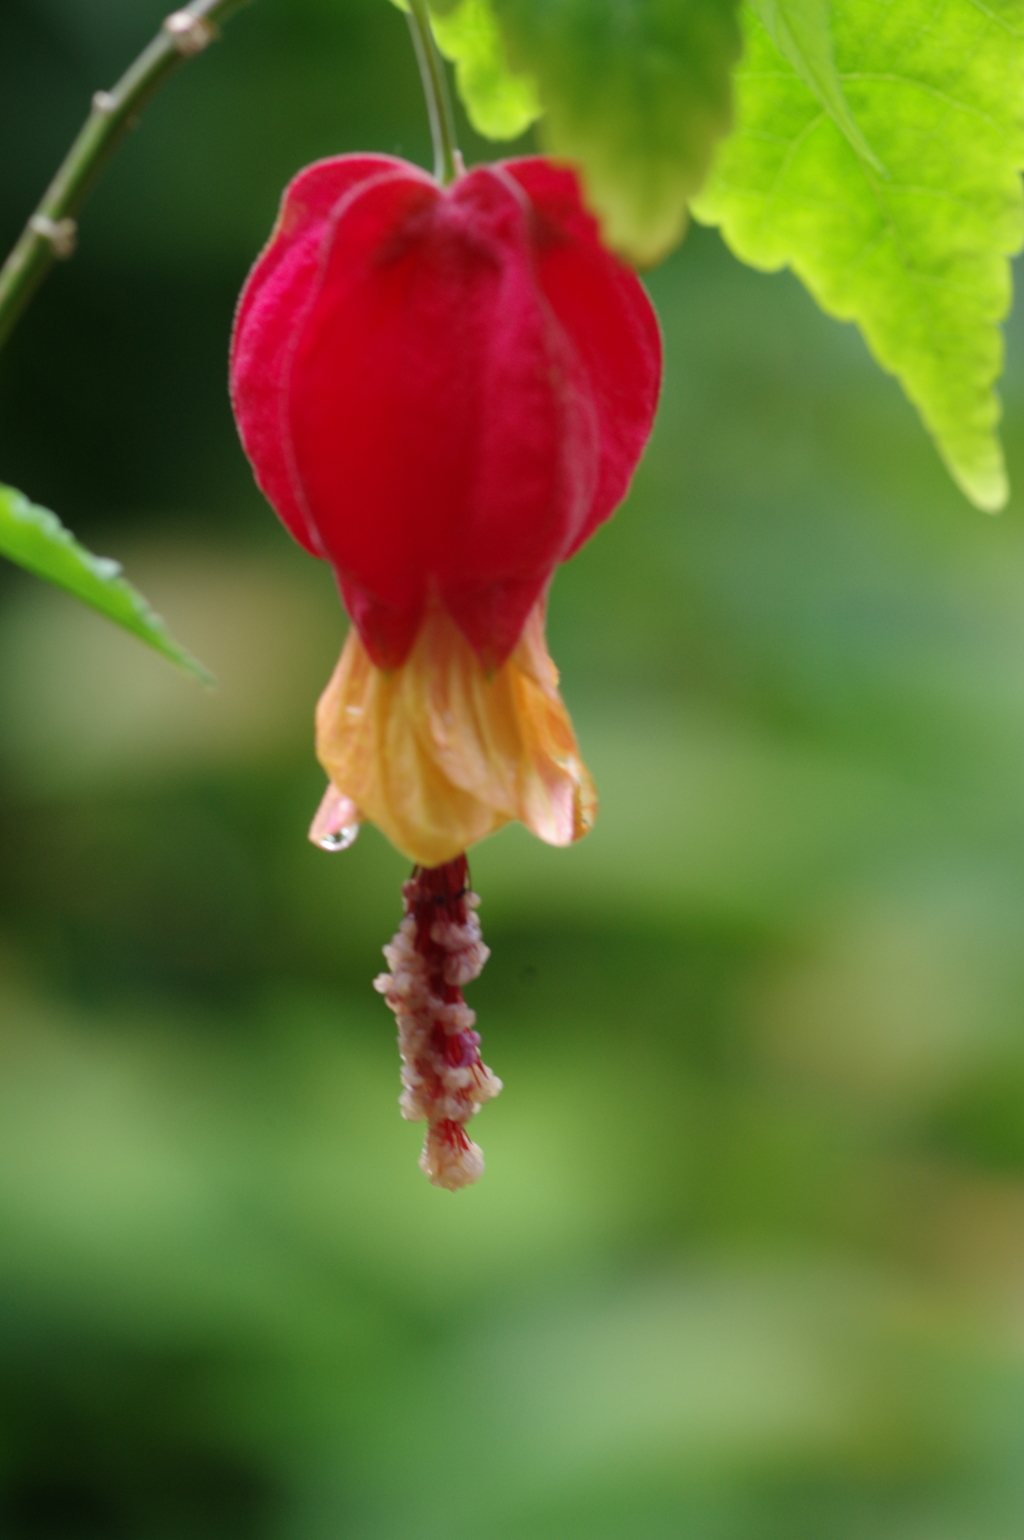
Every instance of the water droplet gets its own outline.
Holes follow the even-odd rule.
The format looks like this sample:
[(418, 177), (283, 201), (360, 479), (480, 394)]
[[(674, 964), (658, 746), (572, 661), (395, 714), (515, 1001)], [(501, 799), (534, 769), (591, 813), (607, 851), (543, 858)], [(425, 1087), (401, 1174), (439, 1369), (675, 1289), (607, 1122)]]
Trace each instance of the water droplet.
[(318, 842), (321, 849), (331, 853), (347, 850), (355, 843), (361, 827), (358, 822), (352, 822), (335, 831), (323, 835)]

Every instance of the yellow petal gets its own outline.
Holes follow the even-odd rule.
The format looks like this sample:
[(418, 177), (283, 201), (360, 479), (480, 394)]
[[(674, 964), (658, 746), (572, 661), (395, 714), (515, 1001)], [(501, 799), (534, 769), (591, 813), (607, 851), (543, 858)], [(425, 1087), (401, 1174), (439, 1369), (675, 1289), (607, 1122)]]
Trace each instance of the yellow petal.
[(514, 652), (500, 669), (488, 676), (455, 623), (438, 604), (429, 610), (408, 658), (400, 668), (387, 674), (373, 666), (354, 627), (350, 630), (337, 668), (317, 707), (317, 753), (335, 788), (412, 860), (427, 867), (443, 864), (509, 821), (518, 819), (550, 845), (568, 845), (592, 827), (597, 805), (593, 784), (580, 756), (568, 713), (558, 692), (558, 673), (546, 649), (542, 605), (534, 608)]

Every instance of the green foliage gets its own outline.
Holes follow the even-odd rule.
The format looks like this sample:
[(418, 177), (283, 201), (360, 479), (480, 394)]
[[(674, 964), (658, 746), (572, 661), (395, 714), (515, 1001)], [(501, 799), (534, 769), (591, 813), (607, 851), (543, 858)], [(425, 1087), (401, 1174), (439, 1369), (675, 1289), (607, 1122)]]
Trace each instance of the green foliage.
[(757, 17), (748, 11), (746, 56), (738, 75), (738, 131), (723, 147), (708, 187), (694, 205), (697, 218), (718, 225), (735, 253), (757, 268), (792, 267), (827, 312), (857, 322), (882, 366), (897, 375), (928, 426), (954, 478), (978, 506), (995, 511), (1007, 500), (1007, 482), (996, 427), (1001, 410), (993, 387), (1003, 364), (999, 323), (1008, 312), (1011, 290), (1008, 258), (1024, 238), (1024, 213), (1018, 169), (1024, 160), (1024, 122), (1020, 84), (1024, 63), (1024, 9), (1018, 0), (949, 0), (937, 10), (929, 0), (906, 0), (883, 7), (865, 0), (848, 0), (833, 7), (831, 39), (825, 35), (821, 0), (757, 0)]
[(501, 33), (489, 0), (462, 0), (455, 8), (433, 18), (433, 29), (441, 52), (455, 64), (456, 85), (473, 127), (485, 137), (498, 140), (516, 139), (540, 116), (542, 109), (532, 76), (513, 73), (507, 66)]
[(660, 259), (682, 237), (688, 200), (700, 220), (719, 225), (735, 254), (759, 269), (793, 268), (828, 314), (857, 321), (878, 361), (902, 381), (958, 484), (979, 507), (995, 511), (1009, 495), (997, 428), (1001, 409), (994, 388), (1003, 364), (999, 324), (1010, 308), (1009, 258), (1024, 236), (1019, 168), (1024, 160), (1024, 122), (1018, 85), (1024, 66), (1024, 7), (1019, 0), (948, 0), (937, 13), (927, 0), (879, 6), (871, 0), (753, 0), (745, 11), (746, 57), (738, 73), (739, 130), (722, 145), (710, 186), (700, 191), (715, 145), (730, 124), (730, 69), (738, 54), (734, 0), (457, 0), (435, 0), (435, 29), (475, 128), (493, 138), (515, 137), (543, 110), (539, 131), (545, 150), (578, 161), (609, 244), (642, 266)]
[(871, 150), (850, 110), (835, 64), (831, 32), (829, 0), (751, 0), (753, 9), (780, 52), (810, 88), (860, 156), (880, 174), (885, 175), (885, 169)]
[(578, 160), (583, 166), (589, 198), (601, 219), (609, 244), (642, 265), (656, 262), (678, 241), (684, 229), (686, 204), (704, 180), (715, 143), (731, 122), (730, 71), (740, 48), (736, 0), (494, 0), (513, 66), (535, 76), (545, 114), (538, 131), (548, 152)]
[(15, 489), (0, 485), (0, 553), (39, 577), (65, 590), (130, 632), (207, 685), (214, 681), (203, 665), (174, 641), (161, 618), (154, 612), (142, 595), (120, 576), (121, 568), (114, 560), (95, 556), (79, 544), (51, 511), (32, 504)]

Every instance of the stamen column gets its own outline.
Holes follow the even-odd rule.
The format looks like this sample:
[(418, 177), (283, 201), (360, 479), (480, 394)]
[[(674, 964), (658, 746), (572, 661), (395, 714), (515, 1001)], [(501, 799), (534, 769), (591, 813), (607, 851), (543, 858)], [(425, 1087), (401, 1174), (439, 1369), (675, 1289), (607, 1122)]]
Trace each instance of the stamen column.
[(382, 950), (391, 971), (376, 978), (374, 987), (384, 995), (398, 1022), (403, 1088), (399, 1106), (407, 1120), (427, 1120), (428, 1128), (420, 1165), (434, 1185), (454, 1191), (477, 1180), (484, 1170), (483, 1152), (467, 1135), (465, 1125), (486, 1101), (500, 1093), (503, 1084), (481, 1060), (475, 1014), (465, 1003), (461, 987), (479, 975), (489, 955), (476, 913), (479, 898), (468, 889), (469, 873), (465, 854), (435, 869), (417, 866), (403, 888), (405, 917), (391, 943)]

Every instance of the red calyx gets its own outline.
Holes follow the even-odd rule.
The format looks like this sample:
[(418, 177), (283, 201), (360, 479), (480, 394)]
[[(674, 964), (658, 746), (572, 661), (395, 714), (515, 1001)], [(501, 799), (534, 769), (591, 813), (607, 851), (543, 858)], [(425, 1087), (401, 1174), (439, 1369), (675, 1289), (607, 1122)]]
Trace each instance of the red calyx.
[(231, 363), (232, 396), (239, 430), (261, 487), (297, 541), (333, 564), (349, 612), (375, 665), (399, 667), (411, 647), (431, 591), (438, 595), (488, 669), (503, 663), (557, 564), (569, 557), (621, 501), (651, 429), (660, 381), (660, 340), (654, 312), (636, 276), (603, 248), (572, 171), (535, 158), (476, 168), (445, 189), (409, 163), (383, 156), (344, 156), (307, 167), (287, 188), (275, 233), (245, 285), (236, 320)]

